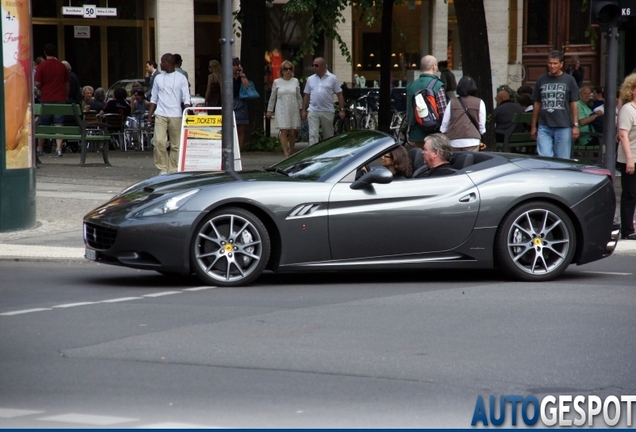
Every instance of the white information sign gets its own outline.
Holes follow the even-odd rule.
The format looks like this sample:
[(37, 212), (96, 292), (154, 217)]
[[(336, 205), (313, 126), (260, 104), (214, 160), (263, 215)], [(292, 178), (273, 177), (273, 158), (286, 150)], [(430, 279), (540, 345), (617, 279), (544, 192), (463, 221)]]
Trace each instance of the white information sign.
[[(178, 171), (221, 171), (223, 158), (222, 133), (222, 115), (208, 115), (211, 110), (220, 112), (220, 108), (199, 107), (195, 108), (185, 108), (182, 120), (181, 143), (179, 154)], [(233, 134), (234, 162), (234, 169), (239, 172), (242, 168), (236, 125), (234, 121)]]
[(74, 38), (90, 39), (90, 26), (74, 26)]
[(98, 8), (100, 7), (96, 8), (96, 12), (98, 16), (109, 16), (116, 17), (117, 15), (117, 8)]
[(65, 15), (70, 15), (83, 16), (83, 7), (68, 7), (64, 6), (66, 7), (62, 7), (62, 14)]
[(97, 9), (96, 5), (83, 5), (83, 17), (86, 18), (97, 18)]
[(102, 7), (98, 7), (95, 5), (84, 5), (80, 7), (76, 6), (62, 6), (62, 14), (64, 15), (81, 16), (85, 18), (96, 18), (101, 16), (112, 17), (117, 17), (117, 8)]

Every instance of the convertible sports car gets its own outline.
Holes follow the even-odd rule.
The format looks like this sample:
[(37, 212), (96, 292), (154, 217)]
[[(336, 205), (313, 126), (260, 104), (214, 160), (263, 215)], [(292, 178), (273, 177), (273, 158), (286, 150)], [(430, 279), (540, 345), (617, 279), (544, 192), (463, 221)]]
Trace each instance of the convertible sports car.
[[(399, 145), (393, 138), (380, 132), (367, 130), (348, 132), (310, 147), (264, 170), (233, 173), (217, 172), (184, 172), (154, 177), (127, 188), (111, 200), (87, 214), (84, 219), (84, 238), (88, 260), (169, 274), (197, 274), (207, 285), (234, 286), (251, 283), (266, 269), (278, 272), (353, 270), (375, 271), (413, 268), (498, 269), (517, 280), (548, 281), (562, 274), (571, 263), (583, 264), (610, 256), (616, 245), (619, 227), (613, 224), (616, 201), (609, 170), (572, 161), (498, 153), (458, 153), (453, 157), (454, 176), (394, 180), (390, 171), (377, 163), (383, 154)], [(409, 152), (417, 166), (419, 150)]]

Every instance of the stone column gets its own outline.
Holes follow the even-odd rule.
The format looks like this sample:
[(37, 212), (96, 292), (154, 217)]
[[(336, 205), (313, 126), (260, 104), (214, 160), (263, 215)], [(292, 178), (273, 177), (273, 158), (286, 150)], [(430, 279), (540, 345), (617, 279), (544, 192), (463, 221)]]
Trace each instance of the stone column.
[[(332, 48), (333, 56), (332, 65), (329, 66), (330, 71), (337, 76), (340, 84), (346, 82), (350, 85), (353, 79), (353, 70), (352, 66), (342, 54), (338, 42), (334, 40)], [(352, 9), (350, 5), (342, 11), (342, 14), (345, 19), (345, 23), (339, 23), (337, 29), (347, 47), (353, 55), (353, 28)]]
[(431, 6), (430, 22), (431, 36), (431, 54), (436, 57), (438, 61), (445, 60), (447, 57), (448, 39), (448, 3), (444, 0), (430, 0)]
[(509, 18), (509, 2), (503, 2), (500, 0), (484, 0), (484, 5), (488, 30), (488, 37), (490, 49), (490, 53), (493, 87), (493, 95), (495, 95), (497, 87), (508, 83), (508, 76)]
[(179, 53), (183, 59), (183, 63), (182, 67), (188, 74), (192, 92), (194, 92), (195, 80), (195, 71), (194, 26), (194, 4), (193, 0), (157, 0), (156, 5), (156, 20), (155, 25), (156, 31), (157, 63), (159, 63), (161, 56), (166, 53)]

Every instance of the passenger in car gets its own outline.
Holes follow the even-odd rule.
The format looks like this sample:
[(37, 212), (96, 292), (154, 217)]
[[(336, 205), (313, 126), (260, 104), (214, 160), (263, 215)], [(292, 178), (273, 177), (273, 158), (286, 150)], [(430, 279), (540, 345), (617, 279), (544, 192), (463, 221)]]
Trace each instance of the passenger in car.
[(404, 147), (400, 146), (382, 156), (382, 165), (391, 171), (394, 179), (400, 179), (411, 178), (413, 171), (410, 159), (408, 153)]
[(413, 176), (414, 178), (437, 177), (452, 175), (457, 171), (450, 166), (450, 162), (452, 157), (452, 148), (448, 139), (444, 134), (438, 133), (427, 135), (422, 152), (423, 158), (426, 166), (419, 169)]

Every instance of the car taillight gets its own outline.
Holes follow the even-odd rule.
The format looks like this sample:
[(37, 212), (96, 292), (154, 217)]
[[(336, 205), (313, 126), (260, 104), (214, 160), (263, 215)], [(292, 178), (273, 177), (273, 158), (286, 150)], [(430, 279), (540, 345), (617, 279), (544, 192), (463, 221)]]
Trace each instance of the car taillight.
[(609, 180), (613, 182), (612, 174), (611, 173), (608, 169), (594, 166), (589, 166), (582, 168), (581, 171), (597, 175), (603, 175), (608, 176)]

